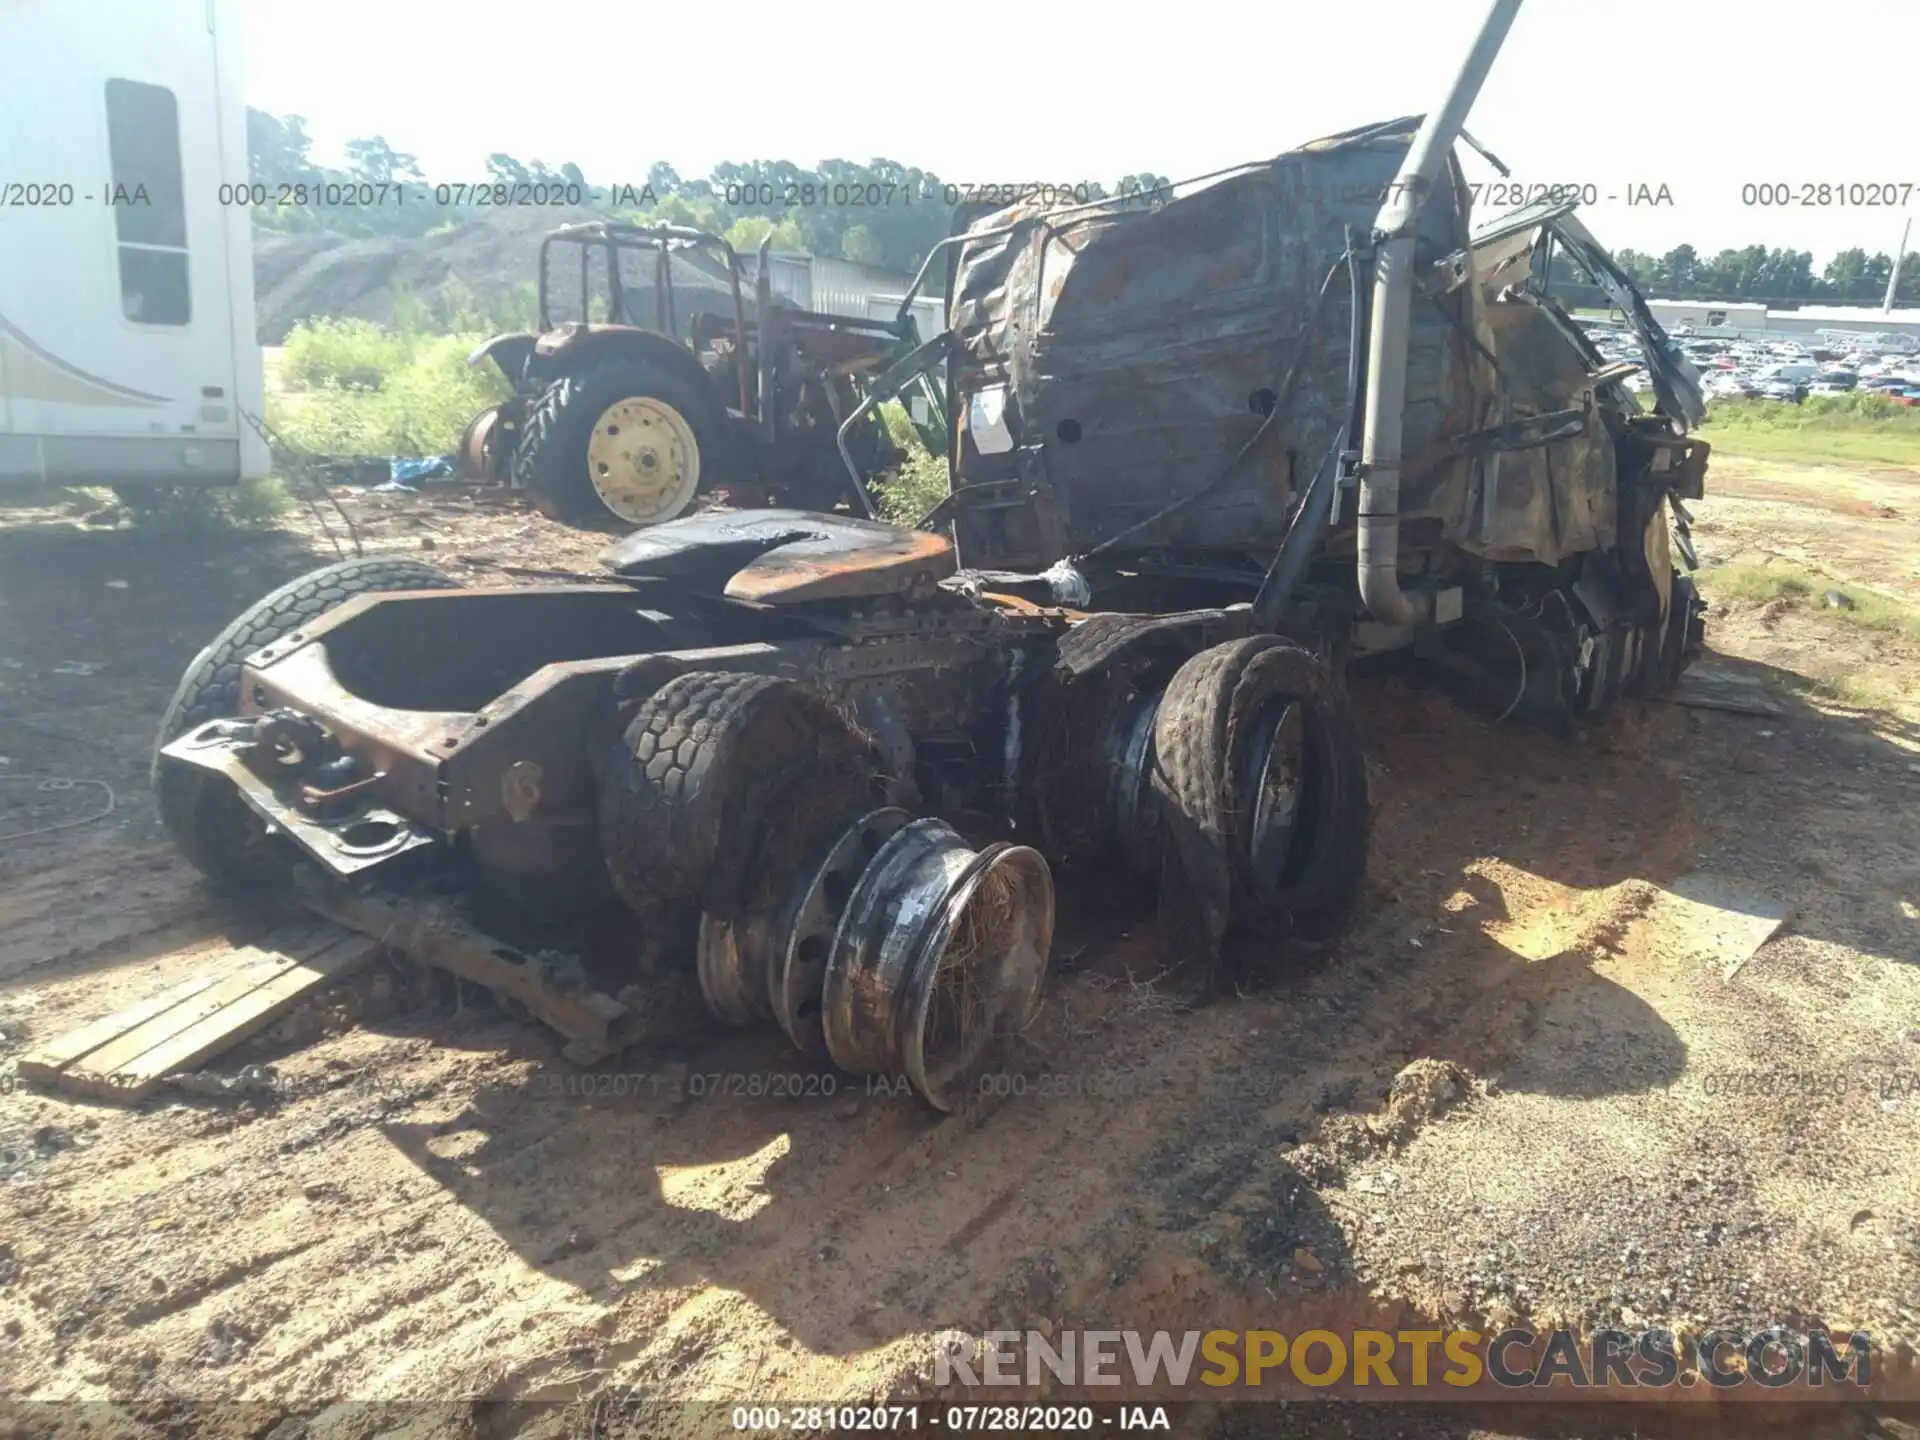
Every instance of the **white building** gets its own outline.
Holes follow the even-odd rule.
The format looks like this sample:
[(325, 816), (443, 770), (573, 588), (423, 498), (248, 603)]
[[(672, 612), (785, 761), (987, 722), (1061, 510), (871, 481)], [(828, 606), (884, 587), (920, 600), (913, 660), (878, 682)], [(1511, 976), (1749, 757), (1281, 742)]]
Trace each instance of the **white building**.
[(1670, 331), (1682, 325), (1702, 330), (1725, 329), (1736, 331), (1760, 330), (1765, 328), (1768, 311), (1766, 305), (1754, 303), (1650, 299), (1647, 303), (1657, 321)]
[[(772, 292), (800, 308), (824, 314), (864, 318), (893, 318), (913, 277), (841, 259), (775, 252), (768, 257)], [(937, 283), (916, 295), (912, 311), (921, 339), (929, 339), (946, 327)], [(741, 256), (749, 283), (753, 275), (757, 257), (750, 253)]]
[(1877, 306), (1804, 306), (1797, 309), (1768, 309), (1767, 328), (1774, 333), (1797, 335), (1811, 334), (1824, 330), (1831, 330), (1870, 334), (1880, 333), (1902, 335), (1920, 339), (1920, 309), (1910, 307), (1885, 313)]
[(1800, 336), (1831, 330), (1863, 334), (1905, 335), (1920, 341), (1920, 309), (1906, 308), (1884, 313), (1876, 306), (1804, 306), (1796, 308), (1775, 308), (1759, 303), (1650, 299), (1647, 303), (1655, 318), (1669, 331), (1684, 325), (1703, 332), (1720, 331), (1737, 334)]

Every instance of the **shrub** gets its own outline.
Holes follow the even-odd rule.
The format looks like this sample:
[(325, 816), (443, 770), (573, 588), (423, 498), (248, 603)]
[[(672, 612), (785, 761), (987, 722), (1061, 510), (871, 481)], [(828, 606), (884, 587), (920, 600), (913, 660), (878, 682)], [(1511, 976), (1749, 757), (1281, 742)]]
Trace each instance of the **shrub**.
[(1872, 391), (1856, 390), (1842, 394), (1810, 396), (1802, 403), (1733, 397), (1715, 400), (1710, 407), (1709, 425), (1731, 429), (1796, 430), (1850, 429), (1862, 422), (1887, 425), (1920, 434), (1920, 411)]
[(949, 485), (945, 458), (933, 456), (915, 439), (910, 447), (904, 447), (907, 457), (893, 475), (878, 482), (876, 506), (881, 518), (898, 524), (912, 525), (947, 497)]
[(381, 389), (388, 376), (411, 361), (413, 346), (409, 338), (362, 319), (320, 319), (301, 322), (293, 327), (285, 342), (281, 374), (284, 385), (292, 389), (320, 389), (328, 386), (373, 391)]
[(946, 497), (950, 485), (945, 458), (928, 452), (902, 402), (886, 401), (879, 409), (891, 441), (904, 457), (896, 472), (876, 483), (876, 506), (882, 518), (898, 524), (912, 525)]
[(324, 320), (300, 324), (288, 337), (283, 375), (287, 392), (269, 397), (269, 423), (295, 449), (322, 456), (432, 456), (450, 452), (473, 415), (504, 398), (509, 387), (493, 367), (469, 367), (466, 359), (481, 337), (471, 335), (424, 336), (389, 331), (363, 320)]
[(925, 448), (904, 405), (898, 400), (883, 402), (880, 408), (881, 418), (894, 445), (904, 453), (909, 454)]

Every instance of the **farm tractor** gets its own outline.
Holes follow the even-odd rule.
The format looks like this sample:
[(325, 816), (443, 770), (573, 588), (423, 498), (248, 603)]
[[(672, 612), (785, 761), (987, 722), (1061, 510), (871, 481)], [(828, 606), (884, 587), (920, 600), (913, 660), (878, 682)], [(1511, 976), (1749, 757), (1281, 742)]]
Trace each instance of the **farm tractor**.
[[(1049, 963), (1056, 866), (1080, 872), (1111, 909), (1151, 896), (1170, 961), (1198, 995), (1265, 975), (1336, 937), (1358, 904), (1368, 846), (1367, 771), (1345, 681), (1350, 668), (1408, 660), (1490, 716), (1568, 727), (1674, 683), (1704, 642), (1684, 505), (1704, 487), (1699, 379), (1568, 203), (1541, 203), (1474, 229), (1455, 140), (1518, 3), (1499, 0), (1451, 92), (1432, 112), (1330, 137), (1157, 204), (1017, 205), (967, 222), (928, 257), (914, 288), (944, 269), (949, 330), (875, 376), (868, 400), (929, 374), (948, 396), (949, 496), (917, 529), (799, 508), (706, 512), (632, 532), (612, 548), (605, 583), (469, 589), (411, 558), (349, 560), (268, 595), (195, 660), (166, 716), (154, 761), (160, 812), (181, 849), (213, 880), (243, 890), (291, 887), (315, 908), (423, 948), (444, 932), (412, 920), (453, 894), (522, 914), (612, 894), (632, 933), (625, 987), (583, 1003), (577, 977), (535, 986), (539, 955), (478, 941), (588, 1054), (618, 1045), (652, 985), (678, 984), (724, 1023), (773, 1025), (822, 1065), (904, 1076), (938, 1108), (965, 1105), (983, 1066), (1034, 1014)], [(733, 319), (733, 346), (712, 371), (660, 333), (589, 328), (495, 343), (545, 383), (519, 442), (529, 481), (583, 510), (626, 492), (591, 479), (595, 457), (657, 455), (669, 478), (631, 503), (627, 519), (662, 515), (705, 481), (747, 414), (717, 420), (719, 394), (794, 398), (830, 361), (785, 369)], [(1637, 327), (1653, 404), (1644, 408), (1551, 291), (1563, 255)], [(829, 406), (815, 421), (852, 492), (860, 460), (826, 431)], [(651, 450), (602, 433), (635, 420), (672, 438)], [(802, 316), (786, 332), (801, 349), (825, 332)], [(564, 437), (572, 469), (544, 469)]]
[[(912, 317), (876, 321), (792, 309), (771, 293), (768, 242), (760, 248), (751, 304), (744, 293), (742, 260), (724, 238), (687, 227), (594, 221), (560, 227), (543, 238), (539, 256), (538, 331), (495, 335), (472, 355), (471, 364), (493, 363), (514, 388), (510, 398), (470, 421), (458, 451), (466, 474), (523, 488), (545, 514), (578, 527), (628, 530), (673, 519), (703, 494), (723, 490), (736, 505), (783, 502), (804, 508), (874, 513), (865, 483), (845, 475), (840, 438), (844, 423), (857, 409), (861, 420), (846, 433), (846, 453), (863, 476), (885, 468), (896, 459), (887, 430), (866, 399), (871, 377), (920, 345)], [(944, 425), (937, 379), (922, 379), (929, 437), (939, 444)], [(651, 324), (641, 323), (646, 293), (651, 292)]]

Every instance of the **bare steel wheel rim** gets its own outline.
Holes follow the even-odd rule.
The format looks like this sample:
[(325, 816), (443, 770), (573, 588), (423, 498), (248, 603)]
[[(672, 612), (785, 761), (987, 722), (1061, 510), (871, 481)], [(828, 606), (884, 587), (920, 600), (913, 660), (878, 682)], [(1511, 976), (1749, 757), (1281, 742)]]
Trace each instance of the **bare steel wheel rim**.
[(770, 1016), (761, 958), (766, 948), (765, 925), (754, 923), (760, 917), (722, 918), (704, 914), (698, 932), (696, 968), (700, 989), (709, 1011), (724, 1024), (736, 1027), (748, 1027)]
[(1050, 871), (1036, 850), (999, 843), (974, 852), (951, 826), (932, 816), (905, 824), (880, 846), (860, 876), (836, 928), (823, 983), (823, 1029), (833, 1063), (851, 1072), (903, 1074), (936, 1109), (961, 1109), (1003, 1040), (1029, 1025), (1038, 1008), (1050, 950), (1054, 911)]
[(1303, 859), (1299, 824), (1308, 762), (1304, 707), (1297, 699), (1281, 698), (1271, 702), (1259, 715), (1251, 731), (1255, 741), (1246, 755), (1240, 810), (1247, 818), (1247, 861), (1256, 884), (1275, 893), (1293, 876)]
[(794, 1044), (804, 1053), (817, 1058), (829, 1058), (822, 1011), (824, 982), (833, 939), (860, 876), (884, 843), (912, 819), (904, 809), (889, 807), (872, 811), (846, 830), (805, 879), (772, 977), (771, 1000), (775, 1016)]
[(619, 519), (637, 525), (658, 523), (675, 517), (691, 502), (698, 488), (700, 468), (699, 444), (690, 424), (677, 408), (652, 396), (633, 396), (612, 403), (598, 417), (587, 445), (589, 481), (602, 504)]

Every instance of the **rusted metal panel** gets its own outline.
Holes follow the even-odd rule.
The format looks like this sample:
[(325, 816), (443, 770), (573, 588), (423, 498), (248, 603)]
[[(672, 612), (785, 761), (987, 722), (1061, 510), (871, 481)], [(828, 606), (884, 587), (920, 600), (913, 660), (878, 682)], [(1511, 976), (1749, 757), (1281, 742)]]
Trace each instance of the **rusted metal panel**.
[(931, 594), (938, 581), (951, 575), (955, 568), (952, 543), (944, 536), (901, 530), (888, 546), (870, 546), (849, 551), (821, 541), (801, 541), (761, 556), (737, 573), (724, 590), (729, 598), (774, 604), (898, 594)]
[[(455, 828), (443, 767), (513, 707), (532, 679), (559, 662), (601, 655), (628, 655), (656, 647), (659, 628), (635, 613), (633, 592), (623, 585), (498, 587), (356, 596), (300, 632), (249, 657), (243, 690), (243, 712), (253, 716), (285, 706), (311, 718), (336, 737), (343, 750), (361, 762), (363, 775), (380, 777), (369, 790), (392, 809), (440, 829)], [(486, 647), (470, 643), (475, 633), (489, 636)], [(598, 661), (613, 672), (618, 661)]]

